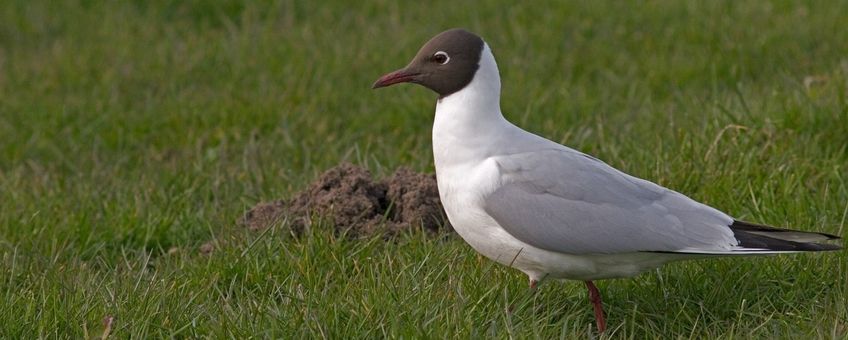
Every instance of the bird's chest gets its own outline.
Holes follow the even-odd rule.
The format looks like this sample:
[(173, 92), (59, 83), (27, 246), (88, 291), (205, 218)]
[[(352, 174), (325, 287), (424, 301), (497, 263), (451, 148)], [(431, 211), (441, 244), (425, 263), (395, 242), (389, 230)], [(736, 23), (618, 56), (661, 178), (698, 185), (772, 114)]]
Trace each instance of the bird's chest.
[(481, 223), (482, 215), (486, 215), (483, 210), (483, 204), (486, 193), (484, 189), (487, 185), (488, 179), (482, 176), (480, 167), (460, 164), (451, 166), (440, 166), (437, 162), (436, 170), (437, 180), (440, 198), (448, 216), (454, 226), (460, 228)]
[(485, 210), (484, 199), (497, 185), (496, 167), (488, 161), (484, 161), (472, 166), (437, 166), (436, 170), (440, 196), (447, 215), (456, 232), (470, 245), (476, 250), (486, 256), (499, 262), (506, 263), (513, 258), (522, 245), (512, 242), (513, 238), (506, 235), (504, 230), (497, 224)]

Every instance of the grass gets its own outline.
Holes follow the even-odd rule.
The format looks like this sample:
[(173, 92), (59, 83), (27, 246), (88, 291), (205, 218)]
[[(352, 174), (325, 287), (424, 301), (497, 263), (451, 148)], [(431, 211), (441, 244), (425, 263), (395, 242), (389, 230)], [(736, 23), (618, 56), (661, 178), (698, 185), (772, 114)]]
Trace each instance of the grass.
[[(312, 337), (335, 338), (414, 337), (583, 338), (592, 335), (592, 313), (582, 284), (548, 282), (533, 296), (523, 275), (479, 257), (455, 235), (435, 238), (413, 232), (387, 243), (378, 239), (350, 240), (319, 230), (295, 240), (281, 226), (260, 235), (235, 228), (234, 219), (256, 202), (289, 196), (323, 170), (347, 159), (383, 176), (402, 164), (432, 172), (429, 132), (435, 97), (421, 88), (402, 86), (372, 92), (369, 85), (381, 74), (404, 65), (426, 39), (445, 28), (463, 26), (483, 35), (496, 53), (504, 82), (503, 111), (520, 126), (594, 155), (623, 170), (677, 190), (743, 219), (844, 235), (848, 208), (848, 35), (848, 2), (823, 3), (708, 1), (485, 3), (371, 1), (355, 5), (341, 1), (307, 2), (169, 1), (5, 1), (0, 4), (0, 289), (0, 334), (3, 338), (160, 337)], [(844, 252), (680, 263), (635, 278), (600, 282), (613, 338), (848, 338), (848, 253)], [(198, 247), (211, 239), (220, 247), (210, 255), (199, 254)], [(116, 318), (108, 331), (102, 321), (107, 315)]]

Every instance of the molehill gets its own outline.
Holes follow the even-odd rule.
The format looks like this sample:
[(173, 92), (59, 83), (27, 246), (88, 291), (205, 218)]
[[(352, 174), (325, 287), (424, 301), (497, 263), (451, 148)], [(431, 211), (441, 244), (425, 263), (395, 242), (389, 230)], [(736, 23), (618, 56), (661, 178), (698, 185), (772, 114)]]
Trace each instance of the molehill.
[[(260, 203), (245, 213), (239, 220), (239, 224), (252, 230), (262, 230), (279, 223), (283, 226), (291, 229), (293, 233), (300, 234), (312, 227), (323, 226), (333, 226), (335, 232), (353, 237), (368, 236), (378, 233), (390, 236), (411, 228), (420, 228), (427, 231), (453, 230), (445, 216), (438, 194), (436, 179), (433, 174), (419, 173), (404, 167), (397, 169), (394, 174), (385, 179), (375, 180), (368, 170), (349, 163), (343, 163), (326, 171), (307, 187), (290, 198)], [(327, 223), (313, 223), (319, 220)]]

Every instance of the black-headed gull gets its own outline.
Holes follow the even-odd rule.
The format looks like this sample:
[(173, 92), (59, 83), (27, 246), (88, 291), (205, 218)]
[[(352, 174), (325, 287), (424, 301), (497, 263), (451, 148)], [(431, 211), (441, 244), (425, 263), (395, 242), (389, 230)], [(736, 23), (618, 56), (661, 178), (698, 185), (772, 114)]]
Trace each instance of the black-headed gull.
[(606, 327), (599, 293), (592, 280), (632, 276), (672, 261), (715, 256), (755, 255), (805, 251), (838, 250), (841, 246), (819, 242), (838, 239), (835, 235), (776, 228), (737, 220), (718, 210), (651, 182), (628, 175), (595, 158), (523, 130), (506, 120), (500, 110), (500, 78), (495, 59), (489, 47), (479, 36), (462, 29), (452, 29), (439, 34), (426, 43), (406, 67), (381, 77), (372, 87), (377, 88), (404, 82), (419, 84), (438, 93), (432, 140), (439, 193), (448, 217), (458, 234), (477, 251), (493, 260), (520, 270), (529, 276), (531, 289), (545, 278), (581, 280), (585, 282), (594, 307), (598, 331), (603, 332)]

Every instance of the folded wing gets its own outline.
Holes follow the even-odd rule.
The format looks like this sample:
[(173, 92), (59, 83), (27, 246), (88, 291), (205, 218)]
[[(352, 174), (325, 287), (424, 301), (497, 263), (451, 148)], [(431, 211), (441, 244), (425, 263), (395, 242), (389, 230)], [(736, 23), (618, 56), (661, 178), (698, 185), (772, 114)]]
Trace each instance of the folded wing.
[[(715, 254), (814, 250), (815, 246), (802, 246), (808, 242), (820, 241), (833, 235), (801, 232), (742, 223), (715, 209), (653, 183), (627, 175), (594, 158), (570, 149), (553, 149), (493, 157), (500, 174), (500, 185), (484, 199), (484, 208), (502, 228), (518, 239), (535, 247), (561, 253), (576, 254), (604, 254), (646, 251)], [(828, 247), (838, 247), (831, 245), (818, 245)]]

